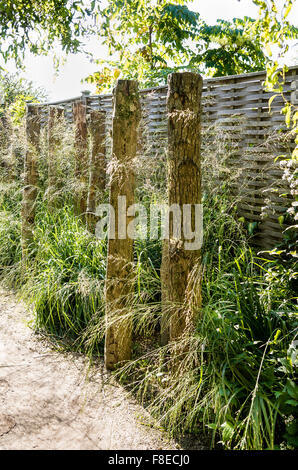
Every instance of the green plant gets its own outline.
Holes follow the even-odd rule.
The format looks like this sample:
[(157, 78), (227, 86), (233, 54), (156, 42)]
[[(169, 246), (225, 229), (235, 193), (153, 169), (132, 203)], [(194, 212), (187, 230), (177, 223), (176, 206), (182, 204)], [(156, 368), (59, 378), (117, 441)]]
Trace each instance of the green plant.
[(43, 210), (38, 213), (33, 249), (34, 257), (27, 268), (26, 280), (22, 289), (23, 297), (33, 305), (35, 313), (35, 321), (36, 327), (60, 336), (66, 335), (70, 338), (75, 339), (79, 338), (93, 316), (99, 312), (103, 313), (103, 285), (105, 277), (105, 269), (106, 247), (104, 242), (98, 240), (88, 233), (80, 219), (74, 216), (72, 209), (65, 207), (51, 214)]
[(34, 86), (33, 82), (27, 80), (17, 75), (6, 73), (2, 73), (0, 76), (0, 84), (1, 104), (0, 115), (5, 115), (5, 112), (9, 114), (13, 124), (20, 125), (25, 114), (26, 110), (26, 101), (38, 102), (46, 100), (47, 96), (46, 92), (42, 88)]

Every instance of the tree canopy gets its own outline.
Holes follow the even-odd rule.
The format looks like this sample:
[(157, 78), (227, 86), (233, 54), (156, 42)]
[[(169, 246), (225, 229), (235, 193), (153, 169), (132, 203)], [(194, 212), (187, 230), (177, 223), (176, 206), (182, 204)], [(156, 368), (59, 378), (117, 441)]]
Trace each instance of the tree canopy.
[[(242, 19), (236, 18), (230, 22), (219, 19), (215, 25), (208, 25), (201, 18), (198, 12), (192, 11), (188, 6), (191, 2), (187, 0), (159, 0), (155, 2), (151, 0), (109, 0), (107, 6), (100, 11), (99, 18), (98, 32), (101, 39), (108, 47), (111, 60), (96, 60), (100, 70), (88, 77), (87, 82), (96, 83), (98, 92), (108, 90), (120, 74), (124, 78), (131, 78), (138, 79), (143, 87), (152, 86), (165, 83), (168, 74), (179, 69), (190, 70), (213, 76), (219, 76), (252, 72), (263, 70), (268, 59), (268, 48), (264, 47), (263, 29), (260, 22), (248, 17)], [(298, 37), (298, 29), (288, 25), (284, 35), (286, 39)], [(284, 25), (278, 24), (281, 29)]]
[(47, 95), (44, 89), (40, 87), (36, 87), (34, 83), (18, 76), (17, 74), (4, 73), (0, 73), (0, 117), (9, 111), (9, 113), (12, 119), (15, 124), (20, 123), (21, 119), (25, 113), (26, 107), (26, 101), (39, 102), (47, 99)]
[(0, 54), (5, 61), (12, 58), (20, 67), (24, 54), (26, 46), (32, 52), (36, 54), (45, 54), (50, 50), (57, 39), (65, 52), (73, 52), (78, 50), (81, 42), (79, 38), (86, 30), (86, 18), (92, 14), (92, 9), (93, 1), (89, 6), (88, 2), (81, 0), (76, 1), (62, 0), (45, 0), (41, 1), (35, 0), (0, 0)]
[(90, 77), (88, 81), (97, 83), (99, 90), (109, 88), (115, 77), (121, 72), (124, 78), (134, 78), (139, 80), (143, 86), (150, 86), (164, 82), (169, 72), (182, 66), (187, 59), (189, 46), (188, 41), (195, 38), (199, 17), (198, 13), (190, 10), (187, 6), (188, 1), (182, 0), (159, 0), (155, 2), (151, 0), (109, 0), (108, 5), (100, 11), (98, 32), (103, 43), (107, 45), (112, 59), (108, 61), (96, 60), (101, 67), (100, 71)]
[(84, 36), (90, 33), (98, 34), (99, 40), (107, 46), (110, 54), (109, 60), (94, 58), (99, 67), (98, 71), (86, 79), (90, 82), (95, 83), (99, 92), (109, 89), (120, 75), (124, 78), (138, 79), (143, 87), (164, 84), (170, 72), (183, 69), (191, 70), (213, 76), (218, 76), (257, 71), (264, 69), (271, 54), (270, 43), (271, 39), (279, 45), (289, 39), (298, 36), (298, 30), (288, 23), (287, 18), (293, 0), (285, 0), (285, 7), (279, 20), (275, 1), (252, 0), (260, 9), (260, 18), (256, 20), (247, 17), (229, 22), (219, 19), (215, 25), (209, 25), (204, 22), (198, 13), (190, 8), (191, 0), (108, 0), (104, 3), (94, 0), (46, 0), (42, 2), (35, 0), (0, 0), (0, 55), (4, 60), (13, 59), (21, 67), (26, 49), (35, 54), (45, 54), (59, 43), (65, 53), (81, 51)]
[(203, 65), (209, 75), (218, 76), (237, 74), (262, 70), (265, 68), (266, 58), (261, 45), (260, 38), (252, 29), (255, 20), (245, 16), (244, 19), (234, 18), (231, 22), (218, 19), (215, 25), (202, 24), (198, 29), (198, 33), (196, 39), (197, 52), (190, 59), (190, 65), (194, 65), (198, 64)]

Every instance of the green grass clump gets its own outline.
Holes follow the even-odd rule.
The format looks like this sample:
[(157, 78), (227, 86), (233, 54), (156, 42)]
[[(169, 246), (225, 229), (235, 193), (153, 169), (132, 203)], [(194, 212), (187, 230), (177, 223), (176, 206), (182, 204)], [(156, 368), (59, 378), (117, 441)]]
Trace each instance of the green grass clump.
[(0, 276), (3, 277), (7, 275), (7, 271), (19, 262), (21, 256), (20, 243), (20, 225), (21, 227), (20, 219), (10, 212), (5, 210), (0, 210), (0, 237), (1, 241), (0, 248), (0, 257), (1, 261), (0, 268)]
[(8, 288), (16, 287), (20, 280), (21, 241), (21, 191), (18, 185), (1, 183), (0, 188), (0, 264), (0, 280)]
[(34, 306), (36, 327), (43, 329), (53, 334), (75, 339), (79, 338), (93, 316), (103, 312), (103, 290), (106, 267), (106, 245), (104, 241), (100, 241), (88, 232), (80, 219), (74, 216), (72, 209), (66, 207), (56, 211), (54, 215), (43, 211), (38, 212), (34, 241), (34, 257), (27, 266), (27, 279), (22, 289), (23, 296)]

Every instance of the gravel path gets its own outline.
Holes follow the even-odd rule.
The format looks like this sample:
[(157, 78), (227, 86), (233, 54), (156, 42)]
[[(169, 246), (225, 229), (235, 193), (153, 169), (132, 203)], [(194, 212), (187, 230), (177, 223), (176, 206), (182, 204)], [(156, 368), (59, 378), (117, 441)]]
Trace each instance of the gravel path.
[(170, 449), (181, 448), (177, 443), (168, 440), (164, 432), (149, 426), (149, 418), (144, 409), (135, 402), (103, 369), (94, 371), (86, 379), (87, 363), (85, 358), (79, 355), (67, 353), (59, 353), (52, 350), (47, 342), (39, 339), (28, 326), (31, 317), (22, 304), (17, 302), (12, 295), (1, 290), (0, 295), (0, 449), (122, 449)]

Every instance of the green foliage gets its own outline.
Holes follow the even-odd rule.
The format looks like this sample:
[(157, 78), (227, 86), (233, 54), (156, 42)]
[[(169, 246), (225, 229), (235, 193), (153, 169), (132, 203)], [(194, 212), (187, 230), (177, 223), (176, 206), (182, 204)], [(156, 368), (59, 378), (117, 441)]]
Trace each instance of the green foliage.
[(45, 90), (39, 87), (36, 87), (32, 81), (29, 81), (24, 78), (14, 74), (6, 73), (2, 73), (0, 76), (0, 83), (1, 97), (2, 105), (6, 108), (13, 104), (19, 96), (22, 96), (28, 100), (32, 98), (41, 100), (45, 100), (47, 98)]
[(259, 37), (253, 32), (251, 28), (255, 21), (254, 19), (245, 16), (244, 19), (235, 19), (231, 22), (218, 19), (216, 25), (210, 26), (205, 23), (198, 28), (197, 40), (197, 52), (190, 58), (190, 65), (203, 65), (209, 75), (216, 76), (232, 75), (263, 70), (265, 67), (266, 60)]
[(75, 218), (72, 211), (67, 207), (60, 210), (53, 215), (47, 213), (41, 206), (38, 215), (33, 249), (35, 253), (34, 259), (27, 268), (27, 278), (22, 289), (23, 295), (34, 307), (36, 318), (36, 327), (43, 329), (60, 336), (66, 335), (75, 339), (80, 337), (93, 315), (103, 312), (103, 284), (105, 277), (106, 246), (88, 233), (80, 219)]
[(101, 22), (99, 32), (100, 36), (108, 47), (111, 56), (116, 56), (115, 60), (105, 61), (98, 60), (97, 63), (102, 66), (101, 70), (95, 74), (87, 78), (88, 82), (96, 83), (99, 92), (110, 88), (120, 70), (123, 78), (138, 79), (143, 87), (147, 87), (164, 83), (168, 74), (172, 71), (181, 68), (187, 68), (186, 61), (189, 49), (188, 40), (194, 39), (199, 19), (198, 13), (190, 10), (187, 6), (188, 0), (178, 0), (153, 2), (149, 0), (110, 0), (107, 7), (100, 11), (99, 20)]
[(0, 257), (1, 261), (0, 266), (0, 278), (5, 280), (9, 280), (8, 285), (12, 285), (10, 284), (11, 279), (9, 275), (10, 272), (14, 272), (15, 267), (20, 260), (21, 254), (20, 236), (21, 224), (20, 218), (2, 206), (0, 213), (0, 237), (1, 241), (0, 252)]
[(47, 96), (46, 92), (42, 88), (34, 86), (34, 83), (16, 75), (7, 73), (2, 73), (0, 76), (0, 89), (1, 103), (0, 114), (9, 113), (14, 124), (20, 124), (26, 112), (26, 101), (38, 102), (46, 100)]
[[(273, 449), (276, 444), (281, 444), (283, 438), (277, 427), (284, 427), (284, 422), (276, 396), (283, 388), (288, 379), (293, 380), (295, 372), (292, 366), (287, 371), (280, 371), (280, 363), (287, 360), (287, 350), (294, 338), (297, 327), (290, 305), (270, 304), (259, 286), (261, 279), (256, 276), (253, 280), (251, 275), (234, 275), (234, 293), (232, 290), (233, 282), (229, 288), (227, 280), (222, 280), (230, 295), (214, 303), (214, 298), (207, 303), (203, 323), (198, 330), (200, 341), (205, 341), (207, 345), (204, 352), (203, 381), (206, 380), (205, 387), (209, 392), (209, 405), (205, 402), (203, 421), (207, 424), (213, 414), (214, 429), (220, 436), (225, 447), (245, 449)], [(229, 432), (225, 432), (228, 424)], [(198, 406), (197, 412), (201, 413)]]
[[(168, 74), (174, 71), (183, 70), (203, 71), (212, 76), (219, 76), (259, 71), (266, 68), (268, 44), (264, 39), (264, 25), (251, 18), (235, 19), (231, 22), (218, 19), (216, 25), (207, 25), (198, 14), (186, 6), (191, 2), (187, 0), (165, 1), (153, 2), (149, 0), (109, 0), (107, 8), (99, 9), (98, 19), (101, 23), (99, 27), (99, 35), (109, 49), (111, 60), (94, 60), (100, 66), (100, 70), (89, 76), (86, 80), (97, 85), (97, 92), (100, 93), (111, 89), (115, 80), (119, 77), (139, 80), (143, 88), (166, 83)], [(286, 29), (283, 22), (277, 18), (274, 24), (275, 31), (282, 31), (278, 38), (284, 41), (298, 37), (298, 29), (288, 23)]]
[[(283, 437), (289, 448), (294, 449), (298, 449), (298, 387), (296, 383), (291, 379), (287, 379), (286, 383), (282, 391), (277, 393), (276, 394), (281, 413), (288, 418), (285, 419), (285, 427)], [(281, 365), (279, 369), (283, 370), (287, 370), (292, 365), (296, 363), (297, 365), (297, 349), (294, 345), (290, 345), (288, 352), (287, 358), (287, 362), (284, 361), (280, 361)]]
[(76, 1), (60, 0), (47, 0), (42, 2), (35, 0), (0, 0), (0, 53), (4, 60), (14, 59), (18, 66), (22, 66), (22, 62), (26, 46), (33, 54), (46, 54), (51, 48), (57, 39), (60, 43), (64, 52), (74, 52), (78, 50), (81, 43), (79, 36), (87, 32), (86, 20), (92, 13), (92, 6), (94, 2), (89, 3), (81, 0)]
[[(206, 232), (204, 254), (205, 271), (203, 281), (203, 321), (199, 322), (197, 332), (198, 346), (203, 349), (201, 360), (201, 384), (197, 394), (205, 394), (196, 402), (196, 411), (192, 413), (193, 421), (186, 417), (186, 425), (196, 426), (201, 420), (208, 428), (213, 429), (213, 439), (219, 438), (226, 448), (258, 449), (273, 448), (284, 441), (283, 433), (285, 428), (285, 417), (279, 407), (277, 396), (284, 388), (288, 380), (293, 380), (297, 371), (297, 365), (289, 359), (288, 351), (297, 334), (297, 316), (295, 316), (295, 290), (286, 282), (278, 283), (267, 275), (272, 261), (258, 258), (250, 248), (240, 227), (232, 219), (229, 208), (222, 196), (220, 213), (212, 200), (205, 202), (205, 219), (209, 215), (212, 221), (214, 208), (218, 214), (217, 225)], [(288, 365), (285, 369), (280, 370), (281, 363)], [(234, 246), (233, 251), (226, 248)]]

